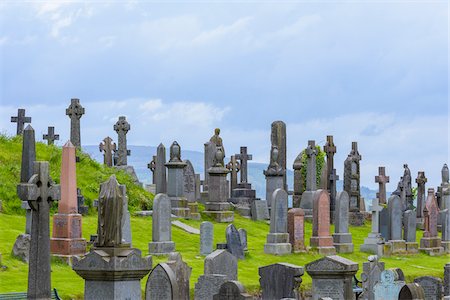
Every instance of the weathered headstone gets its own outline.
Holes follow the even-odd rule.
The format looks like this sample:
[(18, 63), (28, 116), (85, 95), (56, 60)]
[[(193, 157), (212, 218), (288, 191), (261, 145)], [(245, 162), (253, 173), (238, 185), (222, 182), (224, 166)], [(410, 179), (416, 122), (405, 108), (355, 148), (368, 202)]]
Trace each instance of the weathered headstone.
[(203, 193), (207, 193), (206, 194), (206, 199), (204, 199), (205, 195), (205, 194), (202, 197), (203, 200), (207, 200), (207, 196), (209, 188), (209, 174), (208, 172), (209, 168), (213, 167), (215, 158), (216, 148), (217, 148), (216, 144), (210, 141), (209, 141), (204, 144), (204, 169), (205, 171), (203, 185)]
[(352, 253), (354, 246), (352, 242), (352, 236), (348, 229), (349, 199), (347, 192), (343, 191), (338, 193), (336, 200), (336, 207), (334, 221), (335, 219), (335, 233), (332, 235), (333, 239), (333, 245), (338, 253)]
[(423, 276), (414, 279), (414, 282), (418, 284), (423, 288), (424, 294), (424, 299), (431, 300), (440, 300), (442, 299), (443, 295), (442, 291), (443, 287), (442, 279), (436, 277), (430, 276)]
[(117, 149), (116, 145), (113, 141), (109, 136), (108, 136), (103, 139), (103, 140), (99, 145), (99, 151), (102, 152), (103, 150), (104, 164), (107, 166), (112, 167), (113, 165), (113, 155), (116, 151)]
[(319, 254), (326, 255), (331, 255), (336, 253), (336, 249), (333, 245), (333, 239), (330, 233), (330, 224), (329, 201), (329, 196), (327, 191), (322, 190), (318, 190), (314, 193), (313, 208), (313, 222), (312, 235), (310, 239), (310, 246), (315, 249), (319, 250)]
[(196, 201), (195, 196), (195, 173), (194, 169), (190, 160), (185, 161), (186, 165), (184, 169), (183, 168), (184, 186), (184, 194), (188, 201), (190, 202), (194, 202)]
[(444, 165), (441, 171), (442, 176), (441, 191), (441, 203), (438, 203), (441, 210), (448, 209), (446, 208), (450, 209), (450, 192), (449, 173), (449, 169), (446, 163)]
[(299, 208), (300, 204), (301, 196), (304, 191), (304, 187), (305, 179), (302, 173), (303, 172), (302, 153), (300, 153), (296, 158), (294, 161), (293, 165), (294, 175), (293, 196), (293, 207), (295, 208)]
[(217, 250), (205, 257), (204, 268), (204, 274), (199, 277), (198, 281), (195, 285), (195, 300), (208, 300), (212, 299), (213, 295), (217, 294), (222, 284), (227, 281), (232, 280), (237, 280), (237, 259), (230, 253), (226, 250)]
[(29, 257), (28, 286), (27, 297), (30, 299), (50, 299), (51, 283), (50, 252), (49, 212), (51, 203), (60, 199), (60, 186), (54, 184), (49, 175), (49, 162), (34, 162), (33, 174), (28, 181), (28, 183), (22, 183), (17, 186), (18, 197), (23, 201), (28, 201), (32, 211), (31, 242)]
[(402, 221), (403, 211), (403, 205), (400, 197), (396, 195), (393, 195), (389, 198), (388, 203), (389, 219), (390, 237), (389, 242), (391, 246), (391, 253), (405, 253), (406, 249), (406, 243), (402, 236), (403, 220)]
[(214, 233), (213, 229), (213, 225), (211, 222), (205, 221), (201, 223), (200, 228), (200, 251), (201, 255), (208, 255), (213, 252), (213, 238)]
[(286, 134), (286, 124), (282, 121), (274, 121), (271, 125), (271, 145), (276, 146), (279, 152), (279, 159), (277, 159), (279, 165), (282, 169), (283, 177), (283, 186), (280, 188), (287, 190), (286, 171), (287, 161)]
[(367, 238), (365, 238), (364, 243), (360, 247), (360, 252), (368, 252), (382, 256), (382, 247), (383, 239), (379, 231), (380, 213), (383, 208), (379, 204), (378, 199), (373, 199), (372, 204), (372, 229)]
[(450, 296), (450, 263), (446, 263), (444, 267), (444, 296)]
[(17, 116), (12, 116), (11, 118), (11, 122), (16, 123), (17, 123), (17, 128), (16, 133), (17, 135), (21, 135), (23, 132), (25, 123), (31, 123), (31, 117), (26, 117), (25, 114), (25, 109), (18, 109), (18, 113)]
[(62, 148), (61, 176), (60, 180), (61, 190), (61, 199), (58, 204), (58, 213), (53, 216), (53, 234), (50, 243), (50, 249), (51, 253), (64, 259), (69, 262), (71, 257), (75, 255), (84, 255), (86, 251), (87, 241), (82, 237), (82, 216), (78, 212), (76, 169), (76, 149), (69, 140)]
[(130, 125), (127, 121), (125, 116), (119, 116), (119, 120), (117, 121), (113, 127), (113, 129), (117, 132), (118, 136), (118, 148), (116, 152), (115, 153), (114, 160), (114, 165), (117, 166), (127, 166), (127, 156), (131, 155), (131, 150), (127, 150), (127, 141), (126, 136), (128, 132), (130, 129)]
[(180, 252), (171, 252), (169, 256), (167, 264), (172, 270), (174, 274), (178, 284), (178, 293), (175, 293), (173, 299), (180, 299), (189, 300), (189, 295), (190, 291), (189, 282), (192, 270), (192, 268), (188, 266), (188, 264), (183, 261)]
[(145, 294), (145, 300), (167, 300), (178, 299), (177, 296), (179, 294), (179, 290), (178, 281), (173, 270), (165, 263), (161, 263), (156, 265), (149, 275), (147, 280)]
[(379, 219), (379, 230), (380, 234), (385, 241), (391, 240), (390, 239), (390, 223), (389, 219), (390, 219), (388, 207), (386, 207), (388, 206), (384, 207), (380, 210)]
[(423, 229), (423, 209), (425, 206), (426, 197), (425, 192), (426, 194), (425, 186), (427, 179), (425, 176), (425, 172), (421, 171), (419, 171), (416, 180), (415, 180), (417, 184), (417, 203), (416, 212), (417, 222), (421, 229), (422, 227)]
[(48, 133), (43, 135), (43, 139), (46, 140), (48, 145), (53, 145), (55, 140), (59, 140), (59, 134), (55, 134), (55, 130), (54, 127), (50, 127), (49, 125), (48, 129)]
[(261, 299), (266, 300), (290, 298), (291, 299), (299, 299), (300, 295), (300, 286), (302, 281), (301, 277), (304, 273), (304, 269), (303, 267), (287, 263), (277, 263), (265, 266), (259, 268), (260, 283), (262, 291)]
[(448, 209), (443, 210), (440, 212), (442, 223), (442, 240), (441, 244), (444, 249), (444, 253), (450, 254), (450, 208), (446, 208)]
[(267, 201), (263, 200), (256, 200), (251, 203), (251, 216), (252, 220), (256, 221), (259, 220), (266, 220), (270, 219), (268, 210)]
[(157, 194), (154, 199), (153, 208), (152, 233), (152, 241), (148, 245), (150, 254), (167, 254), (171, 252), (175, 251), (175, 244), (172, 240), (171, 231), (171, 203), (170, 199), (167, 195), (163, 194)]
[(72, 100), (71, 98), (71, 103), (67, 109), (66, 110), (66, 115), (69, 116), (70, 120), (71, 120), (70, 139), (71, 143), (77, 148), (81, 148), (80, 125), (80, 121), (81, 117), (85, 114), (85, 109), (81, 106), (80, 101), (79, 99), (73, 98)]
[(408, 210), (404, 212), (403, 219), (404, 233), (403, 231), (403, 238), (406, 242), (406, 249), (408, 253), (417, 253), (418, 251), (418, 244), (416, 241), (416, 215), (415, 211), (411, 210)]
[(407, 164), (404, 164), (404, 173), (402, 178), (403, 180), (403, 184), (405, 196), (405, 200), (404, 204), (405, 206), (405, 210), (413, 210), (414, 208), (413, 202), (412, 183), (412, 178), (410, 170)]
[(374, 293), (374, 286), (380, 281), (381, 277), (381, 273), (385, 268), (385, 263), (379, 261), (377, 255), (373, 255), (368, 257), (368, 262), (363, 262), (363, 271), (361, 277), (363, 291), (358, 299), (367, 300), (375, 300)]
[(374, 293), (375, 299), (398, 299), (399, 293), (401, 289), (405, 284), (405, 281), (400, 279), (397, 272), (393, 270), (389, 269), (381, 272), (380, 281), (375, 285), (374, 289)]
[(278, 146), (272, 145), (271, 149), (270, 162), (268, 169), (263, 171), (266, 179), (266, 196), (267, 206), (270, 208), (272, 205), (272, 197), (275, 190), (284, 187), (283, 182), (283, 178), (284, 171), (279, 163), (280, 158), (279, 155), (279, 151)]
[(250, 300), (254, 298), (251, 295), (247, 294), (243, 285), (238, 281), (227, 281), (221, 285), (219, 290), (218, 293), (213, 296), (213, 300)]
[(288, 211), (288, 228), (289, 240), (292, 246), (292, 250), (294, 253), (301, 252), (305, 252), (306, 248), (304, 238), (304, 211), (300, 208), (293, 208)]
[(401, 289), (398, 296), (398, 299), (405, 300), (422, 300), (431, 299), (429, 298), (425, 298), (425, 294), (423, 288), (419, 284), (415, 283), (411, 283), (404, 285)]
[(130, 213), (128, 209), (128, 198), (126, 190), (126, 185), (122, 184), (119, 184), (119, 190), (122, 196), (123, 201), (122, 202), (121, 231), (122, 229), (122, 242), (131, 246), (132, 242), (131, 224)]
[(433, 188), (428, 189), (428, 194), (427, 199), (424, 210), (424, 231), (423, 236), (420, 241), (420, 246), (419, 250), (424, 252), (430, 255), (440, 255), (443, 253), (443, 249), (441, 245), (441, 238), (438, 236), (437, 221), (439, 214), (439, 209), (435, 197)]
[(360, 211), (360, 175), (360, 162), (362, 158), (358, 151), (358, 147), (357, 142), (352, 142), (352, 149), (344, 163), (344, 190), (349, 194), (350, 200), (350, 212), (356, 212)]
[(267, 236), (267, 242), (264, 246), (264, 252), (268, 254), (282, 255), (291, 253), (292, 247), (289, 241), (289, 235), (287, 232), (288, 199), (288, 196), (285, 190), (280, 188), (275, 190), (272, 197), (271, 219), (270, 226), (270, 232)]
[(300, 205), (300, 207), (305, 211), (305, 215), (311, 215), (313, 207), (314, 193), (317, 189), (316, 182), (317, 182), (316, 175), (316, 157), (318, 153), (315, 145), (315, 141), (310, 140), (306, 149), (305, 148), (305, 152), (307, 156), (306, 189), (302, 194)]
[(325, 153), (326, 153), (327, 161), (326, 172), (327, 170), (326, 177), (328, 182), (327, 185), (328, 190), (330, 194), (330, 212), (332, 215), (335, 210), (336, 192), (335, 185), (334, 188), (334, 194), (332, 191), (333, 184), (332, 175), (334, 167), (334, 156), (336, 152), (336, 146), (334, 143), (332, 134), (327, 136), (327, 141), (323, 148)]
[(377, 193), (377, 197), (380, 204), (386, 204), (386, 183), (389, 183), (389, 176), (386, 176), (385, 169), (385, 167), (381, 166), (380, 165), (378, 174), (379, 175), (375, 176), (375, 182), (379, 184), (379, 190)]
[(246, 229), (242, 228), (241, 228), (239, 229), (238, 230), (239, 234), (241, 243), (242, 245), (243, 250), (246, 251), (248, 250), (247, 233)]
[[(337, 190), (336, 186), (338, 179), (339, 181), (339, 177), (336, 172), (336, 169), (332, 169), (330, 174), (329, 181), (330, 186), (328, 187), (330, 195), (330, 199), (334, 199), (334, 206), (336, 202)], [(332, 212), (330, 209), (330, 218), (333, 219), (334, 217), (334, 208)]]
[(229, 224), (226, 229), (226, 235), (227, 247), (228, 251), (232, 254), (238, 259), (244, 259), (245, 257), (244, 255), (244, 251), (242, 243), (240, 239), (240, 235), (237, 229), (236, 228), (233, 224)]
[(355, 299), (352, 284), (353, 277), (358, 270), (358, 264), (354, 262), (334, 254), (333, 256), (327, 256), (307, 264), (305, 267), (307, 273), (312, 277), (312, 299), (317, 300), (323, 297), (329, 297), (333, 299), (347, 300), (348, 299)]
[(156, 162), (154, 176), (155, 176), (156, 194), (163, 193), (167, 193), (167, 185), (166, 168), (165, 163), (166, 165), (166, 151), (165, 146), (161, 143), (160, 143), (157, 148)]

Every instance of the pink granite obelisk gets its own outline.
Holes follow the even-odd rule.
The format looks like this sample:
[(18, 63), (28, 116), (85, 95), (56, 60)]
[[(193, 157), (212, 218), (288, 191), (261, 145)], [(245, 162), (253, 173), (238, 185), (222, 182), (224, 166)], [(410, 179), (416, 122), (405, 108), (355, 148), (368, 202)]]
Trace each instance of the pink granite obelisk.
[(86, 241), (82, 236), (82, 215), (78, 214), (77, 193), (76, 168), (76, 149), (69, 140), (62, 148), (62, 157), (60, 183), (61, 189), (61, 199), (58, 204), (58, 213), (53, 216), (53, 236), (50, 242), (50, 249), (52, 254), (70, 259), (71, 256), (85, 254), (86, 250)]

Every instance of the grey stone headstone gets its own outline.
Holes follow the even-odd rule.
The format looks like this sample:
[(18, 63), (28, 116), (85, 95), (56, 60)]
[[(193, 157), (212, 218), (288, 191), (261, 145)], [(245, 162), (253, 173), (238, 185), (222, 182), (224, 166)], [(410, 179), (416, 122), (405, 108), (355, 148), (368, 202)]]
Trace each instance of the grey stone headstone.
[(414, 282), (418, 284), (423, 288), (425, 296), (425, 299), (434, 300), (441, 300), (443, 296), (442, 292), (443, 282), (442, 284), (442, 279), (436, 277), (428, 276), (423, 276), (414, 279)]
[(214, 165), (214, 161), (216, 150), (216, 145), (212, 142), (208, 141), (210, 142), (205, 143), (204, 146), (204, 168), (205, 172), (204, 177), (204, 182), (203, 191), (207, 191), (208, 190), (209, 182), (209, 175), (208, 170)]
[(274, 191), (272, 198), (273, 202), (271, 212), (270, 233), (287, 233), (287, 226), (288, 200), (288, 196), (285, 190), (281, 189), (278, 189)]
[(403, 206), (400, 198), (396, 195), (392, 195), (389, 199), (388, 203), (389, 217), (390, 225), (389, 223), (390, 231), (390, 240), (402, 240), (402, 224)]
[(450, 241), (450, 208), (449, 208), (439, 212), (441, 213), (442, 225), (442, 241)]
[(404, 212), (403, 220), (404, 228), (404, 232), (403, 239), (407, 242), (416, 242), (416, 214), (413, 210), (408, 210)]
[(427, 181), (427, 179), (425, 176), (425, 172), (421, 171), (419, 171), (416, 180), (415, 180), (417, 184), (417, 209), (416, 207), (417, 218), (423, 218), (423, 210), (425, 206), (426, 196), (426, 192), (425, 185)]
[(381, 278), (381, 273), (385, 268), (385, 263), (379, 261), (377, 255), (373, 255), (368, 257), (368, 262), (363, 262), (363, 274), (362, 272), (361, 277), (363, 292), (358, 299), (369, 300), (375, 300), (373, 288), (379, 282)]
[(155, 166), (154, 177), (155, 175), (156, 194), (163, 193), (167, 193), (167, 185), (166, 168), (165, 163), (166, 165), (166, 151), (165, 146), (161, 143), (160, 143), (157, 148), (156, 162)]
[(148, 277), (146, 285), (146, 291), (145, 296), (146, 300), (170, 300), (174, 299), (178, 294), (178, 284), (177, 279), (172, 269), (165, 263), (160, 263), (153, 269)]
[(241, 229), (238, 229), (243, 250), (246, 251), (248, 249), (247, 240), (247, 231), (243, 228), (239, 228)]
[(226, 229), (226, 235), (227, 247), (228, 251), (232, 254), (238, 259), (245, 259), (244, 252), (240, 238), (240, 234), (236, 228), (233, 224), (229, 224)]
[(274, 121), (271, 125), (271, 145), (277, 146), (279, 153), (279, 158), (278, 162), (283, 171), (283, 184), (282, 188), (287, 189), (286, 179), (287, 155), (287, 151), (286, 142), (287, 138), (286, 133), (286, 124), (282, 121)]
[(169, 256), (167, 264), (172, 270), (174, 274), (177, 281), (178, 287), (178, 294), (175, 294), (173, 298), (176, 299), (185, 299), (189, 300), (189, 296), (190, 290), (189, 284), (192, 268), (187, 265), (182, 259), (180, 252), (172, 252)]
[(205, 258), (204, 267), (204, 274), (218, 274), (225, 275), (230, 280), (237, 280), (237, 260), (235, 256), (234, 256), (226, 250), (216, 250)]
[(425, 298), (425, 294), (423, 288), (419, 284), (415, 283), (411, 283), (404, 285), (401, 289), (398, 296), (398, 299), (407, 300), (425, 300), (430, 298)]
[(348, 192), (343, 191), (338, 193), (336, 201), (335, 219), (335, 233), (348, 233), (348, 229), (349, 225), (348, 226), (349, 218), (349, 197), (347, 193)]
[(211, 222), (205, 221), (201, 223), (200, 228), (200, 251), (201, 255), (208, 255), (213, 252), (213, 237), (214, 233), (213, 229), (213, 225)]
[(212, 297), (219, 292), (221, 285), (228, 281), (227, 276), (219, 274), (201, 275), (198, 279), (198, 281), (195, 285), (194, 300), (210, 300), (214, 298)]
[(191, 202), (195, 202), (196, 200), (196, 194), (195, 185), (196, 183), (195, 172), (191, 162), (188, 160), (186, 160), (186, 166), (183, 170), (184, 184), (184, 195), (190, 203)]
[(287, 263), (277, 263), (259, 268), (260, 283), (262, 291), (262, 300), (267, 300), (289, 298), (299, 299), (300, 293), (300, 285), (302, 281), (301, 277), (304, 273), (304, 269), (303, 267)]
[(315, 141), (311, 140), (312, 141), (308, 141), (308, 146), (305, 151), (305, 152), (307, 156), (307, 167), (306, 186), (306, 190), (309, 191), (315, 191), (317, 187), (316, 184), (316, 162), (317, 150), (315, 145)]
[(256, 221), (259, 220), (268, 220), (269, 218), (269, 214), (267, 205), (267, 201), (261, 200), (256, 200), (251, 203), (251, 216), (252, 220)]
[(132, 244), (132, 235), (131, 228), (130, 213), (128, 209), (128, 199), (126, 191), (126, 185), (119, 185), (119, 188), (122, 194), (123, 201), (122, 214), (122, 220), (121, 224), (122, 230), (122, 241), (127, 244)]
[(450, 296), (450, 263), (447, 263), (444, 267), (444, 296)]
[(379, 231), (381, 235), (385, 240), (386, 241), (390, 240), (389, 213), (389, 211), (387, 207), (385, 207), (380, 211), (379, 218)]
[(253, 297), (245, 292), (245, 288), (244, 287), (240, 282), (236, 281), (227, 281), (221, 285), (219, 290), (218, 293), (213, 296), (213, 300), (249, 300), (253, 299)]
[(118, 136), (118, 149), (115, 153), (115, 165), (118, 166), (126, 166), (127, 164), (127, 156), (130, 155), (130, 150), (127, 149), (127, 140), (126, 136), (131, 127), (130, 126), (130, 125), (127, 121), (125, 116), (119, 116), (118, 120), (113, 127), (113, 129), (117, 132)]
[(153, 205), (152, 228), (152, 242), (149, 243), (149, 253), (169, 253), (175, 251), (175, 246), (172, 240), (171, 233), (171, 202), (169, 197), (165, 194), (159, 194), (155, 196)]

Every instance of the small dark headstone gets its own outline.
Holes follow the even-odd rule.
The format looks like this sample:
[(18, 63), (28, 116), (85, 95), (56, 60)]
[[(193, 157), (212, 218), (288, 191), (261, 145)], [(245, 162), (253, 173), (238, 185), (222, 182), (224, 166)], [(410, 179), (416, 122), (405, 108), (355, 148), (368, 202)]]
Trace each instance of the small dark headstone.
[(241, 241), (239, 232), (233, 224), (229, 224), (226, 229), (226, 233), (227, 247), (228, 251), (232, 254), (238, 259), (245, 259), (243, 246)]
[(304, 267), (286, 263), (277, 263), (259, 268), (260, 283), (262, 291), (262, 300), (267, 300), (287, 298), (293, 298), (298, 299), (300, 286), (302, 281), (301, 277), (304, 273)]
[(442, 294), (442, 281), (440, 278), (429, 276), (423, 276), (414, 279), (414, 282), (420, 285), (423, 289), (425, 296), (426, 299), (435, 300), (441, 300), (443, 295)]
[(423, 289), (419, 284), (415, 283), (411, 283), (403, 286), (400, 291), (398, 299), (405, 300), (419, 300), (432, 299), (430, 298), (425, 298), (424, 290)]
[(244, 287), (239, 281), (227, 281), (221, 285), (218, 294), (213, 295), (213, 300), (249, 300), (253, 299), (253, 297), (245, 292), (245, 288)]

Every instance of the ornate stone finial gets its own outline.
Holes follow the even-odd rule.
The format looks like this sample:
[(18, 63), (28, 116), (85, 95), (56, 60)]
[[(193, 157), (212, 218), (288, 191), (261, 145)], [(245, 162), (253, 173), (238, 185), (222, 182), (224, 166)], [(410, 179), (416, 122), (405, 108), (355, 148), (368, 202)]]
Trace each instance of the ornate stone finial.
[(170, 149), (170, 158), (169, 162), (182, 162), (181, 157), (181, 148), (177, 142), (175, 141), (174, 141), (171, 146)]
[(217, 167), (224, 167), (224, 156), (225, 158), (224, 152), (222, 147), (217, 147), (214, 159), (214, 166)]
[(449, 169), (447, 165), (448, 164), (444, 164), (441, 172), (442, 174), (442, 183), (449, 183)]
[(270, 163), (267, 170), (265, 171), (264, 172), (265, 175), (273, 175), (282, 174), (282, 170), (283, 171), (280, 165), (279, 164), (279, 151), (277, 146), (276, 145), (272, 145), (270, 159)]

